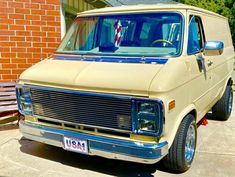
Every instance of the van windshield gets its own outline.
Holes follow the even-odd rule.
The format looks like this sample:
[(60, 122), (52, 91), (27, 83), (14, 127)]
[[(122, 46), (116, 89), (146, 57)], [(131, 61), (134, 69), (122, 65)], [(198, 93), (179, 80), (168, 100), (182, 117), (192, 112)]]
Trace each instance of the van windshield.
[(102, 16), (77, 17), (67, 33), (57, 51), (58, 53), (97, 54), (127, 55), (148, 56), (176, 56), (180, 54), (182, 49), (182, 38), (183, 20), (181, 15), (177, 13), (156, 13), (152, 14), (145, 13), (141, 14)]

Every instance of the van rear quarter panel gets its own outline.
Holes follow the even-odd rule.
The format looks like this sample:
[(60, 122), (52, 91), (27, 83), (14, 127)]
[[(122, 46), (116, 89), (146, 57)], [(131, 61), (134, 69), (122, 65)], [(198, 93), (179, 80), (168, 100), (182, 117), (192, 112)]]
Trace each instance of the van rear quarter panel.
[(213, 94), (212, 101), (216, 102), (217, 101), (221, 98), (225, 89), (227, 83), (232, 74), (234, 61), (234, 51), (231, 34), (227, 18), (217, 16), (207, 15), (203, 15), (202, 18), (206, 40), (207, 41), (222, 41), (224, 44), (224, 50), (222, 54), (223, 55), (215, 56), (211, 56), (210, 59), (213, 63), (212, 67), (211, 68), (212, 86), (213, 86), (212, 90)]

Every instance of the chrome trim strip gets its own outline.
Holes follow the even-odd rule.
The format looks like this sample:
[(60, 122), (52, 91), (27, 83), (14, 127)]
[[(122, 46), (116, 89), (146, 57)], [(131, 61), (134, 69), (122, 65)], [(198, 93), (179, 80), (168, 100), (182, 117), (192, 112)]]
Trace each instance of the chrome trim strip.
[(151, 99), (147, 97), (140, 97), (128, 95), (114, 94), (108, 93), (92, 92), (77, 90), (67, 89), (51, 87), (40, 86), (28, 84), (22, 85), (17, 84), (16, 86), (17, 88), (28, 87), (36, 89), (39, 89), (51, 91), (55, 91), (69, 93), (76, 94), (87, 95), (94, 96), (107, 97), (120, 99), (133, 100), (153, 101), (159, 101), (157, 102), (162, 103), (162, 100), (158, 99)]
[(49, 128), (22, 121), (21, 120), (20, 124), (20, 130), (25, 137), (36, 141), (64, 148), (63, 141), (63, 136), (77, 137), (83, 139), (88, 140), (89, 147), (89, 151), (88, 155), (96, 155), (101, 156), (106, 158), (124, 160), (134, 162), (150, 164), (156, 163), (168, 153), (168, 144), (166, 141), (162, 143), (146, 143), (140, 142), (128, 141), (93, 135), (80, 133), (67, 130), (58, 129), (54, 128)]
[[(63, 121), (56, 119), (46, 117), (42, 116), (34, 115), (32, 116), (38, 119), (48, 120), (56, 123), (63, 123), (72, 125), (77, 126), (82, 126), (90, 128), (95, 128), (105, 130), (110, 130), (116, 132), (131, 133), (131, 131), (119, 129), (110, 128), (98, 126), (89, 125), (85, 124), (78, 124), (70, 122), (64, 121)], [(48, 123), (48, 125), (52, 125), (50, 124)], [(38, 122), (40, 122), (39, 120)]]
[(60, 55), (56, 54), (58, 55), (54, 55), (54, 59), (57, 60), (63, 60), (82, 61), (99, 62), (104, 62), (121, 63), (133, 63), (150, 64), (166, 64), (168, 61), (168, 59), (163, 57), (162, 58), (156, 57), (157, 58), (149, 57), (126, 57), (108, 56), (90, 56), (80, 55), (76, 56), (68, 55)]
[(121, 154), (117, 154), (109, 152), (105, 152), (98, 150), (92, 150), (92, 151), (89, 155), (101, 156), (102, 157), (109, 159), (120, 160), (132, 162), (139, 163), (150, 164), (154, 164), (160, 161), (164, 156), (165, 155), (166, 155), (168, 151), (163, 153), (162, 152), (162, 156), (156, 159), (141, 159), (137, 157), (126, 156), (126, 155)]
[(93, 96), (108, 97), (120, 99), (129, 99), (133, 98), (132, 96), (122, 95), (115, 94), (111, 94), (95, 92), (91, 92), (76, 90), (65, 89), (52, 87), (37, 86), (35, 85), (34, 85), (27, 84), (23, 86), (25, 87), (29, 87), (35, 89), (39, 89), (51, 91), (65, 92), (66, 93), (77, 94)]

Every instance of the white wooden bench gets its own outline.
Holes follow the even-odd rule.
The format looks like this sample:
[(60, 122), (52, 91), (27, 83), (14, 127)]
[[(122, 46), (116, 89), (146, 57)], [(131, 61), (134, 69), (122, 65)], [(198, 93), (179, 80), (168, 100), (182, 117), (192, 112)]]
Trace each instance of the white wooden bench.
[(14, 116), (18, 114), (18, 109), (16, 99), (15, 86), (16, 86), (15, 82), (0, 82), (0, 117)]

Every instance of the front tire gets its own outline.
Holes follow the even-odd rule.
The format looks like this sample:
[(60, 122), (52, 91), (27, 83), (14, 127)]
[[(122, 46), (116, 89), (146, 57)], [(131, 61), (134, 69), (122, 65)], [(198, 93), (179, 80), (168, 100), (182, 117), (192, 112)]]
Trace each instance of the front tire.
[(227, 120), (230, 116), (232, 111), (233, 97), (233, 91), (231, 86), (227, 86), (225, 91), (221, 99), (213, 106), (212, 111), (212, 115), (215, 119), (219, 120), (223, 120), (223, 121)]
[(166, 168), (173, 171), (179, 172), (183, 172), (187, 171), (190, 167), (194, 158), (196, 146), (197, 138), (197, 128), (196, 123), (193, 116), (190, 114), (185, 117), (181, 123), (176, 135), (176, 136), (167, 156), (163, 159), (163, 163)]

